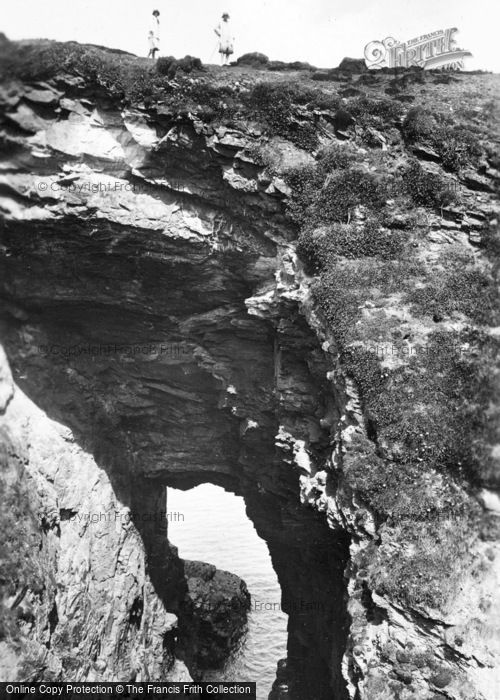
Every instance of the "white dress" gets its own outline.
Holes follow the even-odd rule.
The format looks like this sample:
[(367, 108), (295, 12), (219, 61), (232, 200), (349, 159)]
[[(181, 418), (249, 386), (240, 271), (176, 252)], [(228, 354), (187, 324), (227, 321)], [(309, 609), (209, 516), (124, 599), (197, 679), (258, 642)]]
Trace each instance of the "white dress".
[(218, 34), (219, 38), (219, 53), (230, 54), (234, 53), (234, 39), (231, 27), (230, 22), (221, 21), (216, 29), (216, 33)]
[(150, 27), (150, 31), (148, 37), (149, 49), (159, 49), (160, 43), (160, 27), (158, 18), (153, 16)]

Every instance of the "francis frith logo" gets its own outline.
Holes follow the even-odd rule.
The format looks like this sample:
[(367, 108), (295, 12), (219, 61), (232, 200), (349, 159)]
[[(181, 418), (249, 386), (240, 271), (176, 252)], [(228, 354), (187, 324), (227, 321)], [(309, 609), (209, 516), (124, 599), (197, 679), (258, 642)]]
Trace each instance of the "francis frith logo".
[(464, 66), (463, 59), (472, 56), (471, 52), (457, 47), (454, 36), (458, 31), (457, 27), (437, 31), (417, 37), (406, 42), (402, 42), (392, 37), (388, 37), (381, 41), (373, 41), (366, 45), (364, 51), (365, 62), (368, 68), (373, 69), (417, 66), (427, 70), (432, 69), (462, 70)]

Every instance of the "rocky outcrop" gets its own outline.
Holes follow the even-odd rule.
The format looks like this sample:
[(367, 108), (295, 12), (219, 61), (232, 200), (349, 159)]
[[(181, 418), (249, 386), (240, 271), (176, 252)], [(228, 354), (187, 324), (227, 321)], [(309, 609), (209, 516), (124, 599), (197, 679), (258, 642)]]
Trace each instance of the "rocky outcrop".
[[(12, 383), (5, 358), (2, 354), (1, 392), (4, 399), (4, 410), (0, 418), (2, 441), (2, 531), (6, 537), (1, 549), (2, 571), (1, 586), (3, 621), (0, 649), (0, 675), (7, 680), (57, 680), (71, 677), (77, 680), (148, 680), (160, 678), (190, 679), (186, 667), (175, 659), (172, 638), (177, 626), (177, 617), (165, 609), (151, 582), (143, 540), (132, 522), (130, 509), (114, 490), (106, 473), (77, 441), (71, 428), (51, 419)], [(169, 555), (166, 551), (165, 566), (169, 567)]]
[(276, 677), (276, 681), (274, 682), (272, 690), (269, 696), (269, 700), (286, 700), (290, 697), (289, 692), (289, 681), (287, 673), (287, 665), (286, 658), (278, 662)]
[(250, 595), (244, 582), (235, 575), (225, 571), (217, 570), (213, 565), (194, 561), (184, 561), (184, 573), (187, 583), (187, 590), (182, 606), (180, 636), (182, 647), (179, 651), (189, 660), (189, 668), (199, 670), (219, 668), (236, 650), (246, 630), (247, 614), (250, 607)]
[[(282, 608), (289, 616), (288, 660), (282, 665), (273, 697), (322, 700), (329, 698), (496, 698), (497, 622), (497, 542), (473, 537), (470, 547), (474, 563), (456, 582), (458, 593), (446, 613), (429, 607), (402, 605), (396, 596), (369, 586), (375, 567), (413, 555), (401, 547), (393, 526), (368, 507), (361, 477), (394, 462), (392, 448), (378, 445), (357, 387), (342, 364), (335, 338), (312, 299), (311, 282), (296, 255), (296, 230), (284, 210), (292, 191), (282, 175), (288, 168), (313, 164), (314, 157), (282, 137), (263, 136), (261, 125), (244, 119), (209, 120), (199, 111), (173, 110), (170, 103), (126, 104), (98, 81), (74, 72), (59, 72), (40, 83), (13, 79), (2, 87), (1, 255), (2, 339), (12, 371), (2, 370), (5, 482), (20, 484), (19, 493), (7, 495), (25, 515), (19, 542), (30, 541), (22, 576), (9, 571), (2, 595), (18, 640), (3, 639), (6, 678), (27, 677), (21, 662), (29, 652), (30, 677), (113, 680), (183, 678), (206, 658), (206, 648), (193, 649), (191, 607), (221, 577), (203, 564), (201, 575), (183, 577), (182, 564), (167, 539), (165, 487), (215, 483), (242, 495), (258, 534), (266, 540), (283, 593)], [(469, 223), (493, 217), (491, 200), (460, 211), (459, 245), (478, 230)], [(299, 117), (314, 124), (325, 144), (334, 139), (335, 115), (325, 111), (307, 115), (301, 105)], [(420, 251), (431, 258), (449, 234), (441, 218)], [(443, 497), (465, 490), (431, 473), (429, 491), (441, 483)], [(232, 628), (223, 627), (217, 658), (236, 641)], [(363, 318), (374, 329), (379, 321), (375, 305), (364, 307)], [(393, 313), (394, 298), (382, 300), (383, 313)], [(399, 155), (400, 137), (384, 140)]]

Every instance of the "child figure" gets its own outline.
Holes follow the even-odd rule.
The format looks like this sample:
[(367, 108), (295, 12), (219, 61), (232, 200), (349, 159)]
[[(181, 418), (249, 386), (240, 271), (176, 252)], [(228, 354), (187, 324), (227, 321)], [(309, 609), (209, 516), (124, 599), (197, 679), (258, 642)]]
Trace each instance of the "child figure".
[(159, 16), (160, 14), (158, 10), (154, 10), (152, 14), (153, 14), (153, 18), (151, 28), (148, 34), (148, 41), (149, 49), (148, 58), (156, 59), (156, 54), (159, 50), (160, 35), (159, 22)]
[(229, 20), (230, 18), (228, 13), (224, 13), (222, 16), (222, 20), (214, 30), (219, 38), (219, 52), (221, 55), (221, 64), (224, 66), (229, 64), (229, 59), (234, 50), (234, 38)]

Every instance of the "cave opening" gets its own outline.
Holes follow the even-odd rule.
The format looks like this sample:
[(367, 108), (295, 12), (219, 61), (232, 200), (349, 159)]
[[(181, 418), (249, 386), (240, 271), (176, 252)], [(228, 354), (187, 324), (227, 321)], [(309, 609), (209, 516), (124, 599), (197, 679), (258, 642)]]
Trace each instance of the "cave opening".
[(287, 627), (288, 615), (282, 610), (280, 585), (266, 543), (260, 538), (246, 513), (244, 499), (213, 484), (205, 483), (185, 491), (172, 488), (167, 488), (167, 505), (169, 541), (178, 548), (179, 556), (183, 559), (207, 562), (222, 570), (235, 574), (246, 583), (250, 596), (247, 629), (236, 650), (229, 657), (221, 668), (204, 670), (202, 679), (214, 681), (257, 681), (257, 700), (266, 700), (276, 675), (277, 662), (287, 655)]

